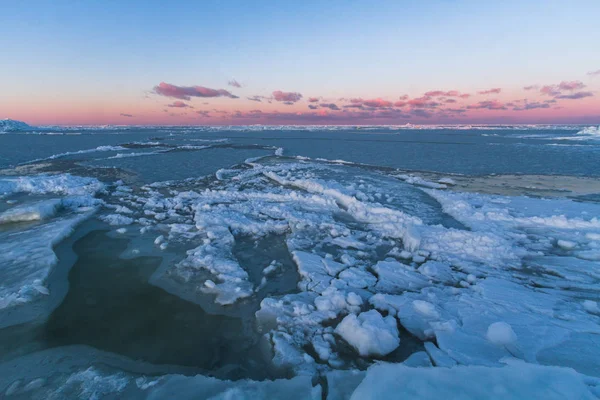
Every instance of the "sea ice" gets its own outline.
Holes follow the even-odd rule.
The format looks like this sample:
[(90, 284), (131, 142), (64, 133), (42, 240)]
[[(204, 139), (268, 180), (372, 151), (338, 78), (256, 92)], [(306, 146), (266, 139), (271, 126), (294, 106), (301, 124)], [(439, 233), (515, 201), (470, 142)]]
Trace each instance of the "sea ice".
[(595, 399), (593, 392), (594, 385), (590, 386), (585, 377), (568, 368), (548, 367), (522, 363), (512, 363), (499, 368), (472, 366), (457, 366), (450, 368), (413, 368), (400, 364), (378, 364), (369, 368), (365, 377), (353, 393), (350, 399), (390, 399), (394, 398), (423, 399), (450, 398), (455, 399), (531, 399), (535, 398), (552, 399)]
[[(289, 379), (283, 379), (259, 381), (245, 380), (229, 381), (201, 375), (186, 375), (167, 371), (173, 367), (161, 367), (134, 361), (112, 354), (100, 352), (84, 346), (69, 346), (56, 348), (32, 354), (6, 362), (0, 363), (0, 397), (9, 399), (14, 398), (18, 399), (23, 398), (38, 400), (85, 399), (141, 399), (156, 400), (176, 397), (178, 399), (279, 399), (300, 400), (321, 399), (321, 385), (313, 386), (311, 376), (299, 376)], [(148, 374), (139, 373), (146, 370)]]
[(335, 333), (339, 334), (344, 340), (354, 347), (361, 356), (383, 356), (395, 350), (400, 344), (399, 334), (395, 318), (390, 316), (382, 317), (380, 313), (375, 310), (371, 310), (362, 313), (357, 316), (353, 314), (346, 316), (335, 329)]
[[(71, 234), (74, 227), (82, 221), (88, 218), (93, 211), (83, 213), (61, 218), (17, 232), (8, 231), (0, 233), (0, 310), (10, 308), (33, 300), (41, 295), (49, 294), (46, 280), (57, 261), (58, 261), (52, 247)], [(4, 323), (0, 320), (0, 326)]]
[(9, 118), (0, 120), (0, 133), (5, 133), (23, 131), (31, 130), (33, 128), (24, 122), (10, 119)]
[(515, 333), (510, 325), (504, 322), (494, 322), (488, 327), (486, 335), (487, 339), (491, 342), (495, 344), (502, 345), (507, 345), (512, 344), (517, 341), (517, 337)]
[[(116, 212), (141, 223), (146, 230), (156, 231), (156, 246), (172, 243), (190, 248), (185, 258), (162, 269), (153, 283), (160, 285), (171, 278), (169, 291), (186, 298), (190, 292), (214, 294), (216, 303), (235, 309), (240, 303), (261, 302), (255, 317), (275, 366), (299, 374), (325, 373), (336, 368), (357, 368), (357, 364), (341, 356), (346, 341), (368, 360), (393, 351), (399, 344), (397, 323), (425, 343), (426, 351), (436, 366), (469, 365), (499, 367), (507, 356), (533, 363), (568, 366), (588, 375), (600, 375), (594, 366), (600, 334), (592, 294), (600, 281), (600, 264), (595, 260), (600, 251), (600, 205), (572, 201), (460, 193), (416, 187), (385, 177), (357, 175), (352, 166), (297, 162), (273, 164), (273, 160), (260, 159), (242, 167), (219, 171), (219, 177), (196, 191), (186, 184), (147, 185), (137, 192), (119, 191), (119, 204), (132, 212)], [(298, 293), (276, 295), (263, 290), (273, 268), (267, 266), (271, 261), (254, 266), (239, 262), (235, 250), (241, 240), (257, 240), (271, 235), (282, 239), (299, 274)], [(457, 223), (441, 224), (445, 217)]]
[(105, 186), (100, 182), (93, 178), (80, 177), (67, 174), (61, 174), (59, 175), (43, 175), (12, 177), (0, 177), (0, 198), (16, 193), (43, 194), (76, 195), (93, 195), (102, 190)]
[(92, 178), (83, 178), (65, 174), (61, 175), (41, 175), (25, 177), (0, 177), (0, 192), (5, 196), (21, 193), (50, 196), (62, 195), (65, 197), (34, 201), (28, 201), (28, 197), (24, 197), (20, 203), (0, 213), (0, 224), (10, 224), (0, 234), (0, 326), (10, 325), (16, 321), (13, 317), (28, 319), (30, 314), (22, 312), (18, 315), (13, 312), (14, 308), (50, 294), (48, 286), (48, 277), (58, 260), (53, 250), (54, 246), (71, 234), (75, 226), (91, 216), (102, 202), (92, 197), (104, 187), (100, 182)]
[(0, 224), (16, 222), (22, 222), (42, 220), (54, 216), (62, 205), (61, 199), (52, 199), (31, 203), (13, 207), (4, 212), (0, 213)]

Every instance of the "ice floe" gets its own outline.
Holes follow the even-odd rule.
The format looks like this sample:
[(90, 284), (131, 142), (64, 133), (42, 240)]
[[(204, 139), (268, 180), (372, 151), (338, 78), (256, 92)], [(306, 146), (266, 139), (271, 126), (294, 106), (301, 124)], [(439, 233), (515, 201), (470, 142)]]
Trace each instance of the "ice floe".
[(589, 126), (577, 132), (578, 136), (579, 135), (600, 136), (600, 126)]
[(75, 176), (68, 174), (60, 174), (58, 175), (40, 175), (13, 177), (0, 177), (0, 198), (16, 193), (39, 194), (77, 195), (92, 195), (103, 189), (104, 185), (95, 178), (81, 177)]
[[(278, 369), (296, 376), (307, 396), (309, 378), (318, 375), (329, 380), (329, 396), (364, 398), (366, 391), (383, 396), (392, 392), (427, 397), (435, 379), (449, 394), (458, 388), (453, 382), (476, 381), (464, 397), (481, 397), (481, 390), (492, 386), (509, 393), (523, 393), (537, 385), (554, 383), (555, 395), (570, 386), (585, 398), (595, 377), (600, 376), (600, 336), (597, 286), (600, 282), (600, 206), (571, 200), (500, 196), (453, 192), (454, 178), (428, 180), (407, 174), (388, 175), (344, 163), (323, 163), (268, 155), (216, 173), (215, 177), (129, 188), (121, 182), (112, 187), (99, 218), (128, 236), (136, 232), (167, 260), (151, 277), (151, 283), (205, 307), (208, 312), (228, 314), (240, 309), (251, 310), (271, 363)], [(47, 175), (42, 178), (0, 178), (0, 189), (7, 197), (17, 192), (58, 195), (67, 197), (17, 205), (0, 214), (0, 221), (39, 221), (33, 230), (62, 220), (62, 208), (79, 215), (64, 202), (76, 203), (75, 196), (90, 196), (103, 188), (99, 182)], [(53, 261), (50, 235), (39, 244), (41, 260), (33, 273), (10, 273), (15, 279), (14, 289), (5, 288), (4, 302), (10, 306), (44, 294), (44, 282)], [(194, 379), (181, 377), (139, 380), (128, 378), (123, 390), (107, 385), (115, 394), (128, 393), (134, 381), (138, 389), (160, 394)], [(286, 257), (274, 252), (273, 257), (250, 264), (238, 256), (242, 242), (259, 249), (261, 241), (274, 238), (281, 244)], [(83, 393), (81, 382), (99, 371), (83, 369), (63, 382), (68, 393)], [(289, 272), (292, 267), (295, 290), (278, 292), (268, 283)], [(344, 388), (343, 369), (364, 369), (382, 359), (404, 361), (405, 365), (374, 365), (366, 372), (346, 372), (356, 381)], [(229, 387), (231, 396), (262, 392), (253, 382)], [(411, 344), (404, 337), (420, 342), (414, 354), (397, 355)], [(396, 387), (394, 382), (419, 381), (417, 386)], [(57, 227), (47, 229), (57, 238), (63, 237)], [(17, 392), (32, 382), (22, 382), (11, 389)], [(103, 375), (118, 383), (124, 375)], [(202, 385), (213, 385), (202, 376)], [(505, 364), (508, 358), (523, 360)]]
[(371, 310), (357, 315), (349, 314), (339, 323), (335, 329), (335, 333), (339, 335), (347, 342), (355, 348), (361, 356), (383, 356), (395, 350), (400, 344), (399, 336), (396, 319), (391, 316), (383, 317), (380, 313), (375, 310)]
[[(442, 397), (468, 399), (542, 398), (547, 399), (596, 399), (598, 382), (588, 380), (583, 376), (568, 368), (548, 367), (516, 362), (512, 362), (505, 366), (496, 368), (469, 366), (457, 366), (450, 368), (413, 368), (400, 364), (382, 364), (371, 367), (362, 381), (349, 398), (358, 399), (408, 398), (413, 399), (432, 399)], [(337, 386), (345, 384), (339, 379), (330, 382)], [(347, 373), (346, 377), (351, 380), (351, 375)]]
[(4, 133), (24, 131), (34, 129), (25, 122), (10, 119), (0, 119), (0, 133)]
[(205, 376), (166, 366), (154, 366), (99, 351), (83, 346), (70, 346), (35, 353), (0, 364), (0, 396), (7, 399), (22, 398), (41, 400), (122, 398), (131, 399), (162, 399), (175, 397), (179, 399), (271, 399), (285, 398), (292, 400), (300, 400), (321, 399), (322, 390), (320, 385), (313, 386), (310, 376), (302, 376), (286, 379), (259, 381), (245, 380), (231, 381)]
[[(531, 363), (572, 367), (584, 374), (598, 376), (600, 372), (592, 360), (600, 354), (592, 349), (576, 360), (561, 350), (565, 346), (572, 349), (594, 346), (600, 336), (593, 289), (600, 277), (597, 255), (600, 248), (600, 206), (571, 201), (450, 192), (445, 189), (454, 182), (430, 184), (401, 175), (400, 180), (362, 171), (355, 166), (297, 162), (274, 163), (265, 157), (238, 168), (220, 170), (214, 181), (199, 189), (182, 184), (149, 185), (136, 192), (119, 190), (117, 198), (122, 211), (102, 217), (141, 225), (143, 230), (155, 230), (155, 246), (177, 243), (190, 248), (184, 258), (159, 270), (152, 283), (169, 288), (170, 292), (206, 305), (206, 295), (220, 307), (239, 307), (246, 302), (259, 302), (256, 320), (276, 367), (304, 376), (359, 365), (347, 356), (348, 350), (371, 361), (403, 347), (397, 325), (425, 343), (425, 349), (435, 366), (478, 365), (497, 368), (505, 357), (515, 357)], [(256, 241), (269, 235), (282, 237), (299, 275), (298, 292), (278, 295), (263, 291), (274, 264), (270, 261), (255, 268), (240, 262), (235, 251), (241, 237)]]
[(46, 281), (52, 269), (58, 261), (52, 248), (66, 237), (70, 235), (76, 225), (90, 216), (93, 211), (86, 211), (69, 217), (65, 217), (27, 229), (15, 232), (8, 231), (0, 233), (0, 300), (0, 309), (10, 308), (33, 300), (41, 295), (46, 295), (50, 292), (46, 286)]
[[(94, 197), (99, 191), (103, 190), (104, 185), (95, 179), (65, 175), (41, 175), (25, 177), (0, 177), (0, 190), (4, 197), (20, 195), (20, 201), (0, 213), (0, 259), (0, 326), (11, 324), (15, 315), (14, 308), (34, 301), (50, 294), (48, 279), (58, 260), (52, 248), (71, 234), (76, 226), (96, 212), (102, 202)], [(37, 200), (37, 196), (45, 197), (45, 200)], [(21, 313), (23, 318), (27, 314)]]

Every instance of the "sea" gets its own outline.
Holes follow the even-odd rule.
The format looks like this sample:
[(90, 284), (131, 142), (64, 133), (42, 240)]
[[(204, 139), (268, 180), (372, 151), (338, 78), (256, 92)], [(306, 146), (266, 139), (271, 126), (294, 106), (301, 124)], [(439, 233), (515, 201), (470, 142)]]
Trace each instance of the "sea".
[(282, 398), (347, 398), (375, 368), (429, 368), (462, 366), (480, 374), (482, 385), (499, 368), (525, 369), (542, 383), (558, 373), (596, 387), (600, 370), (600, 128), (573, 125), (385, 126), (253, 126), (23, 126), (0, 133), (0, 398), (170, 398), (197, 398)]

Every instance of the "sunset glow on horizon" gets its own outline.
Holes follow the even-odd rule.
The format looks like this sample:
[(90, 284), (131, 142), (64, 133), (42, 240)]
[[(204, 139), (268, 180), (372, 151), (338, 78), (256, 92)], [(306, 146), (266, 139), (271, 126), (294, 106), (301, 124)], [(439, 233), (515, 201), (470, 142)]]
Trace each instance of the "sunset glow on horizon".
[(235, 1), (200, 6), (192, 2), (168, 6), (157, 1), (123, 5), (117, 2), (97, 3), (90, 7), (63, 1), (52, 3), (37, 1), (9, 4), (3, 12), (0, 39), (4, 55), (0, 104), (0, 118), (10, 118), (37, 125), (144, 124), (179, 125), (317, 124), (600, 124), (600, 29), (586, 29), (597, 24), (600, 6), (598, 1), (556, 1), (488, 3), (438, 0), (425, 4), (385, 1), (375, 5), (357, 1), (309, 2), (292, 6), (268, 2), (250, 5)]

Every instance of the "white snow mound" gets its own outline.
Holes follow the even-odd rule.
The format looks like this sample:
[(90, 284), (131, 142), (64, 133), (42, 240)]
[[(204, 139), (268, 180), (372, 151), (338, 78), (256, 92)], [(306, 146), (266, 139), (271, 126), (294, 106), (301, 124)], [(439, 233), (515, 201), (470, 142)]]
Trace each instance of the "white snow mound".
[(357, 316), (353, 314), (346, 316), (334, 331), (338, 334), (358, 351), (361, 356), (383, 356), (388, 354), (397, 348), (400, 343), (399, 334), (395, 318), (390, 316), (384, 318), (376, 309), (361, 313)]

